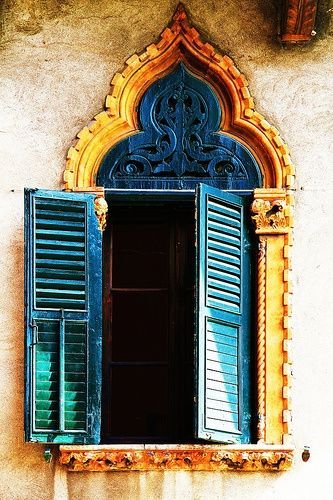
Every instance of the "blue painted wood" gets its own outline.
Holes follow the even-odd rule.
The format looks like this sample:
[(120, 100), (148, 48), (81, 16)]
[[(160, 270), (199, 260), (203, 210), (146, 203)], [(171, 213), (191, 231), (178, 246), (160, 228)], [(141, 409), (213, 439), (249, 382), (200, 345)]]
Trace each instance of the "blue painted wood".
[(244, 207), (248, 201), (244, 198), (201, 184), (198, 188), (197, 197), (197, 271), (196, 336), (196, 436), (201, 439), (227, 443), (251, 443), (251, 436), (250, 351), (250, 314), (251, 302), (250, 285), (251, 277), (249, 236), (244, 217)]
[(107, 188), (168, 189), (191, 189), (201, 182), (224, 189), (252, 189), (261, 185), (262, 181), (259, 166), (250, 151), (238, 141), (219, 131), (222, 115), (221, 108), (217, 97), (210, 85), (191, 74), (181, 62), (173, 72), (152, 84), (145, 93), (139, 105), (139, 120), (140, 132), (123, 140), (110, 149), (103, 159), (96, 183)]
[(102, 309), (101, 236), (94, 211), (94, 195), (36, 190), (27, 189), (25, 193), (25, 391), (25, 440), (53, 443), (69, 443), (98, 444), (100, 435), (101, 374)]

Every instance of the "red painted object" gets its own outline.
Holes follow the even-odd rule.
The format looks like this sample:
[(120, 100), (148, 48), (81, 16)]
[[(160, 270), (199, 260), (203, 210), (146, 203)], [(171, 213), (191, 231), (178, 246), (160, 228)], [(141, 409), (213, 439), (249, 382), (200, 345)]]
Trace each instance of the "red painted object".
[(314, 30), (315, 20), (318, 0), (284, 0), (282, 6), (280, 34), (281, 42), (291, 44), (303, 43), (309, 41), (315, 33)]

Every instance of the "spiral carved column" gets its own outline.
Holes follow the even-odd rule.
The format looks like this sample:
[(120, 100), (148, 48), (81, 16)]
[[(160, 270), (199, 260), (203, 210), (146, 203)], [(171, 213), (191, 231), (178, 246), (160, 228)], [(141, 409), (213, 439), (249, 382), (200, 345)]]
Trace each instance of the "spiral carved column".
[(257, 336), (257, 378), (258, 384), (257, 388), (258, 394), (257, 405), (258, 416), (257, 433), (258, 443), (265, 442), (265, 425), (266, 427), (265, 416), (266, 382), (266, 308), (265, 300), (266, 298), (266, 260), (267, 238), (260, 236), (259, 239), (258, 266), (258, 300), (257, 323), (258, 327)]

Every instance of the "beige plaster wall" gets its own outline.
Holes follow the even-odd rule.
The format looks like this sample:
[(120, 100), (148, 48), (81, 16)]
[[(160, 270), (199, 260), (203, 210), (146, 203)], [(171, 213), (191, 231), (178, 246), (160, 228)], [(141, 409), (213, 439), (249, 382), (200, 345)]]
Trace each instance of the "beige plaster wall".
[[(66, 152), (79, 130), (102, 108), (112, 75), (123, 66), (124, 60), (156, 39), (175, 9), (177, 1), (129, 0), (2, 0), (0, 8), (2, 35), (0, 46), (0, 122), (1, 214), (0, 375), (0, 500), (95, 499), (238, 499), (329, 499), (333, 488), (331, 466), (333, 451), (332, 416), (333, 412), (332, 327), (332, 253), (333, 165), (332, 108), (333, 39), (330, 18), (332, 4), (328, 0), (320, 2), (320, 22), (316, 39), (306, 47), (282, 49), (276, 41), (276, 2), (264, 0), (187, 0), (185, 4), (194, 24), (223, 53), (228, 53), (247, 77), (259, 111), (278, 127), (290, 147), (297, 170), (297, 195), (294, 258), (294, 374), (293, 389), (296, 462), (294, 469), (287, 473), (267, 474), (159, 472), (141, 473), (68, 473), (54, 463), (46, 465), (42, 456), (42, 446), (23, 444), (23, 186), (59, 189)], [(311, 445), (311, 460), (305, 464), (300, 458), (303, 445)]]

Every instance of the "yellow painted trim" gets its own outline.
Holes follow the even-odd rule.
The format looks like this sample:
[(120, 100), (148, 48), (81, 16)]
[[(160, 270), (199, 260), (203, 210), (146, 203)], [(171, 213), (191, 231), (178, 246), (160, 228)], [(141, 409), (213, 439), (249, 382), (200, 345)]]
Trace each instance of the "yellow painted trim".
[[(291, 331), (290, 326), (291, 304), (291, 267), (290, 254), (292, 243), (292, 223), (293, 197), (288, 191), (279, 189), (255, 189), (254, 200), (252, 206), (253, 218), (260, 241), (265, 240), (265, 260), (264, 281), (263, 285), (262, 254), (258, 251), (258, 337), (257, 359), (261, 362), (258, 368), (258, 412), (263, 414), (263, 420), (259, 422), (258, 437), (266, 443), (291, 444), (291, 370), (290, 347)], [(264, 328), (262, 324), (264, 316)]]

